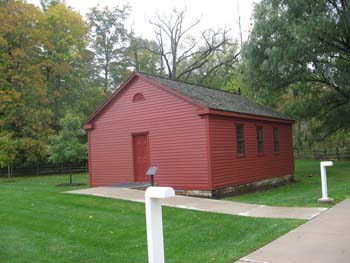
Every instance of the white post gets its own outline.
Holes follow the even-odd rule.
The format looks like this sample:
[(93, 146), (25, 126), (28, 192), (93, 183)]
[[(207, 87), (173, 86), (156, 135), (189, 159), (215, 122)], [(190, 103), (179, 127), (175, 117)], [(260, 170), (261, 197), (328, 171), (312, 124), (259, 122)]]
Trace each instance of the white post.
[(149, 263), (164, 263), (164, 252), (163, 235), (162, 216), (161, 199), (170, 197), (175, 196), (175, 192), (173, 188), (169, 187), (148, 187), (145, 193), (146, 222), (147, 230), (148, 256)]
[(326, 167), (329, 166), (333, 166), (333, 162), (331, 161), (324, 161), (320, 163), (321, 176), (322, 190), (322, 198), (318, 199), (319, 202), (330, 203), (334, 202), (333, 201), (333, 199), (328, 197), (327, 180)]

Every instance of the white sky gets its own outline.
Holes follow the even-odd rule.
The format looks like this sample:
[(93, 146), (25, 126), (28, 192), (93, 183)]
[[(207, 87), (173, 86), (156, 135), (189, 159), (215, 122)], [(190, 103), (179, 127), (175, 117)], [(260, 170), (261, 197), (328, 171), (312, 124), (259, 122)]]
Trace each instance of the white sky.
[[(243, 40), (247, 39), (250, 27), (253, 4), (259, 0), (113, 0), (90, 0), (86, 1), (72, 0), (66, 0), (66, 4), (70, 6), (84, 15), (88, 9), (96, 5), (113, 7), (117, 5), (120, 6), (129, 2), (132, 8), (132, 12), (129, 18), (129, 25), (133, 24), (133, 28), (136, 34), (145, 38), (154, 39), (153, 27), (147, 22), (154, 17), (157, 10), (160, 14), (169, 13), (174, 6), (180, 9), (186, 7), (187, 11), (187, 23), (190, 23), (199, 17), (202, 17), (199, 25), (189, 32), (191, 34), (196, 34), (196, 31), (211, 28), (215, 29), (220, 28), (230, 28), (232, 36), (238, 40), (239, 38), (239, 33), (237, 7), (238, 5), (241, 19), (241, 23), (243, 36)], [(27, 0), (27, 2), (39, 5), (39, 0)]]

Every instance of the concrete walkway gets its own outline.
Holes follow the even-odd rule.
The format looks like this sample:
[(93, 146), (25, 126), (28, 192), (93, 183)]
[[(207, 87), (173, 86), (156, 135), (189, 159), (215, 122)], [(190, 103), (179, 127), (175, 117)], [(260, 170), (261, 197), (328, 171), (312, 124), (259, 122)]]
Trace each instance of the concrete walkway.
[[(227, 201), (210, 199), (199, 198), (183, 196), (176, 196), (174, 197), (162, 200), (165, 206), (187, 209), (236, 215), (254, 217), (277, 218), (285, 218), (306, 219), (308, 220), (318, 215), (322, 212), (326, 210), (326, 208), (310, 208), (288, 207), (276, 207)], [(72, 191), (66, 193), (99, 196), (120, 199), (138, 202), (144, 202), (144, 191), (128, 189), (127, 188), (105, 187), (94, 187), (96, 188), (91, 188)]]
[(281, 237), (236, 262), (237, 263), (326, 263), (345, 263), (350, 262), (350, 200), (347, 199), (326, 211), (320, 215)]

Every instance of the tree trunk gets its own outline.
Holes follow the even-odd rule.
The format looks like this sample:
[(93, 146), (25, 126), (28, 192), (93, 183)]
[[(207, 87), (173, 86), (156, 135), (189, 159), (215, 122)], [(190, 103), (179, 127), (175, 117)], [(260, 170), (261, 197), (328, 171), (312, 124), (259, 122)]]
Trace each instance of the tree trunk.
[(337, 146), (336, 148), (336, 152), (337, 160), (340, 160), (339, 148)]
[[(172, 71), (171, 75), (172, 75), (171, 79), (175, 79), (173, 80), (177, 79), (177, 67), (176, 63), (177, 59), (177, 53), (176, 48), (175, 46), (172, 52)], [(175, 45), (174, 43), (173, 45)]]
[(105, 67), (104, 82), (104, 89), (107, 94), (108, 90), (108, 66), (106, 63)]
[(160, 56), (160, 75), (162, 76), (164, 72), (165, 69), (164, 64), (163, 58), (164, 57)]
[(106, 59), (104, 67), (104, 88), (106, 93), (108, 93), (108, 85), (109, 69), (109, 54), (107, 50), (105, 53), (105, 59)]
[(8, 165), (8, 178), (10, 181), (11, 177), (11, 165)]
[(140, 72), (140, 66), (138, 53), (137, 51), (139, 50), (135, 49), (134, 51), (135, 63), (135, 68), (136, 72)]
[(302, 143), (301, 128), (301, 121), (298, 121), (297, 124), (297, 142), (298, 146), (297, 146), (300, 150), (302, 147)]
[(69, 168), (69, 172), (70, 184), (72, 184), (72, 168), (70, 164)]

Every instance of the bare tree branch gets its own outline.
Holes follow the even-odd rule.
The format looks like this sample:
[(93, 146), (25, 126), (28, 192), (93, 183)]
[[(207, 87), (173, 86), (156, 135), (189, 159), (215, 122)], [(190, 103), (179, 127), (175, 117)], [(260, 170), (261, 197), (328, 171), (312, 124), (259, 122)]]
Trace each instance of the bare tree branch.
[[(183, 41), (189, 31), (199, 24), (200, 19), (197, 19), (188, 26), (184, 28), (184, 21), (186, 17), (186, 9), (178, 11), (174, 8), (172, 12), (169, 16), (161, 17), (158, 13), (157, 16), (156, 21), (149, 21), (154, 28), (154, 30), (159, 47), (160, 47), (158, 53), (161, 57), (161, 60), (164, 61), (167, 69), (169, 78), (174, 79), (186, 78), (196, 70), (200, 68), (211, 60), (217, 52), (223, 52), (222, 46), (233, 44), (228, 39), (226, 30), (220, 31), (208, 30), (202, 33), (201, 42), (194, 40), (185, 48)], [(214, 69), (211, 72), (221, 66), (230, 62), (230, 60), (225, 61), (221, 61), (215, 65)], [(239, 55), (235, 54), (234, 59)]]

